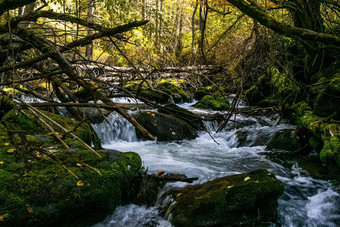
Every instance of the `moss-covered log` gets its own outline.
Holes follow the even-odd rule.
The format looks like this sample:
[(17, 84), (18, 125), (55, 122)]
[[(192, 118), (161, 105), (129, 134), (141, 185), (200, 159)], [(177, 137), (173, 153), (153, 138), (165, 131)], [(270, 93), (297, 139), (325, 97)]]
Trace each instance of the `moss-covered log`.
[(340, 45), (340, 37), (329, 34), (316, 32), (312, 30), (292, 26), (284, 22), (279, 22), (272, 17), (264, 10), (255, 5), (250, 4), (244, 0), (229, 0), (230, 3), (239, 9), (244, 13), (257, 21), (263, 25), (271, 29), (279, 34), (287, 36), (296, 39), (302, 39), (306, 41), (316, 41), (321, 42), (327, 45), (333, 45), (339, 47)]

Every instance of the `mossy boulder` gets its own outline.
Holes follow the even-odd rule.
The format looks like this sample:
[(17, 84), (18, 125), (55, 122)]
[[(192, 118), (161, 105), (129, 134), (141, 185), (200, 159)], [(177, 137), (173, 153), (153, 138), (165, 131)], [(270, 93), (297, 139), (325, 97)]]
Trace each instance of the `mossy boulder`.
[(209, 95), (206, 95), (198, 102), (194, 105), (194, 107), (203, 109), (207, 109), (224, 111), (228, 110), (230, 106), (229, 101), (221, 97)]
[[(97, 150), (98, 156), (77, 140), (73, 140), (69, 135), (60, 132), (60, 136), (70, 148), (67, 149), (57, 140), (43, 130), (29, 111), (25, 111), (25, 115), (10, 111), (3, 118), (1, 122), (6, 122), (6, 127), (0, 123), (0, 215), (2, 220), (0, 226), (87, 226), (102, 220), (118, 206), (124, 202), (130, 181), (139, 170), (141, 166), (141, 160), (138, 154), (130, 152), (125, 153), (109, 150)], [(69, 130), (73, 130), (75, 126), (79, 126), (73, 132), (86, 142), (90, 143), (91, 131), (88, 125), (84, 125), (67, 118), (43, 112)], [(11, 135), (9, 137), (6, 131)]]
[(340, 168), (340, 141), (339, 137), (333, 137), (329, 138), (324, 138), (324, 145), (320, 153), (320, 157), (321, 161), (325, 162), (334, 160), (339, 168)]
[(335, 162), (340, 169), (339, 144), (340, 132), (340, 128), (339, 124), (330, 123), (324, 118), (318, 116), (314, 113), (312, 108), (305, 102), (300, 102), (292, 106), (292, 109), (296, 112), (292, 114), (294, 115), (295, 121), (297, 125), (304, 128), (308, 130), (312, 135), (311, 139), (309, 140), (309, 144), (319, 153), (321, 161), (325, 162)]
[(204, 96), (209, 95), (211, 95), (215, 90), (216, 89), (212, 86), (207, 86), (205, 87), (201, 87), (197, 89), (194, 93), (194, 98), (197, 100), (201, 100)]
[[(169, 114), (154, 112), (148, 111), (146, 112), (142, 112), (135, 115), (136, 120), (147, 130), (156, 137), (158, 141), (170, 141), (188, 139), (195, 139), (197, 136), (197, 131), (187, 122), (181, 119)], [(137, 132), (137, 136), (140, 138), (144, 136)]]
[[(110, 151), (98, 151), (104, 158), (99, 158), (90, 151), (86, 150), (60, 151), (54, 154), (56, 157), (63, 161), (65, 168), (49, 157), (43, 155), (39, 158), (32, 158), (29, 163), (24, 163), (16, 159), (15, 152), (9, 154), (5, 149), (0, 149), (0, 182), (1, 186), (0, 191), (0, 215), (3, 219), (0, 225), (11, 226), (83, 226), (95, 223), (102, 220), (118, 206), (122, 204), (130, 181), (134, 175), (141, 167), (141, 159), (136, 153), (120, 153), (113, 161), (110, 157)], [(77, 179), (67, 171), (71, 171), (79, 178)], [(85, 164), (97, 169), (88, 168)]]
[(256, 170), (249, 173), (241, 174), (219, 178), (199, 185), (192, 185), (179, 189), (174, 189), (169, 192), (173, 200), (165, 207), (163, 213), (165, 218), (170, 218), (170, 221), (176, 226), (238, 226), (242, 225), (247, 226), (259, 226), (264, 223), (270, 221), (275, 221), (277, 216), (277, 200), (284, 190), (284, 183), (276, 179), (273, 174), (265, 170)]

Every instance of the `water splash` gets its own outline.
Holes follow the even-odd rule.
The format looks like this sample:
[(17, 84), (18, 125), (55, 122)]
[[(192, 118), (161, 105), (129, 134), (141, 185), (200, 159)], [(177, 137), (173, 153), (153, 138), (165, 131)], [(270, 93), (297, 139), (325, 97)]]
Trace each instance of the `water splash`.
[(99, 138), (101, 139), (104, 144), (108, 144), (119, 141), (125, 141), (132, 142), (137, 141), (137, 138), (135, 129), (133, 125), (125, 119), (118, 114), (116, 113), (112, 113), (107, 116), (107, 122), (105, 121), (99, 124), (94, 124), (92, 125)]
[(117, 207), (114, 213), (106, 218), (106, 220), (93, 226), (94, 227), (152, 227), (170, 227), (172, 226), (169, 222), (158, 216), (158, 210), (154, 207), (148, 208), (141, 206), (139, 206), (132, 204), (129, 205)]

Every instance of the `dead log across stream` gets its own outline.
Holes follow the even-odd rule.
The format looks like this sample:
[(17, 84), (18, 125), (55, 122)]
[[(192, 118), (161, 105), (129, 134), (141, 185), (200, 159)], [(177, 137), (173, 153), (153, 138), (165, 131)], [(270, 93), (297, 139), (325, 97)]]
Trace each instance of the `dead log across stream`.
[[(101, 108), (111, 110), (113, 111), (116, 110), (116, 107), (112, 106), (106, 104), (84, 103), (57, 103), (48, 102), (44, 103), (31, 103), (29, 104), (35, 107), (56, 107), (61, 106), (59, 107), (66, 106), (83, 107), (96, 108)], [(249, 114), (256, 113), (260, 111), (265, 111), (278, 112), (277, 108), (275, 107), (246, 107), (242, 108), (235, 108), (232, 114)], [(154, 107), (146, 104), (136, 104), (132, 103), (130, 104), (116, 104), (116, 106), (117, 106), (124, 109), (137, 109), (135, 108), (144, 109), (149, 109)], [(219, 118), (223, 116), (223, 114), (210, 114), (205, 116), (204, 120), (213, 120), (217, 118), (219, 119)], [(19, 105), (26, 106), (22, 104), (21, 104)], [(214, 116), (218, 116), (219, 117), (214, 117)]]
[(123, 67), (100, 66), (88, 65), (85, 66), (81, 65), (74, 65), (78, 70), (91, 75), (95, 75), (98, 80), (108, 82), (112, 82), (122, 80), (122, 79), (127, 80), (140, 79), (140, 75), (148, 76), (148, 77), (152, 78), (152, 74), (157, 75), (161, 75), (162, 78), (175, 78), (192, 77), (199, 76), (197, 77), (208, 76), (212, 76), (225, 70), (222, 66), (215, 66), (211, 65), (199, 66), (175, 67), (169, 67), (153, 69), (151, 68), (145, 68)]

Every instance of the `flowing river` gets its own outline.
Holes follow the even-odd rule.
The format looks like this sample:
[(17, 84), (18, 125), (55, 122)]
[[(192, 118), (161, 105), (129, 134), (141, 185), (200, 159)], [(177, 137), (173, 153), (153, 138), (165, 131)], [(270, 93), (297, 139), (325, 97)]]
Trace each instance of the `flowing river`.
[[(193, 183), (202, 183), (219, 177), (246, 172), (261, 168), (273, 172), (277, 178), (285, 183), (285, 193), (279, 198), (278, 221), (271, 226), (340, 226), (340, 203), (339, 186), (321, 177), (312, 176), (304, 169), (308, 169), (305, 164), (318, 159), (317, 154), (310, 154), (305, 161), (299, 162), (287, 157), (288, 152), (279, 150), (271, 151), (266, 149), (265, 145), (277, 130), (296, 128), (294, 126), (281, 121), (277, 115), (259, 116), (249, 116), (237, 115), (232, 118), (238, 122), (245, 122), (244, 126), (231, 129), (234, 123), (230, 122), (226, 130), (216, 134), (217, 122), (205, 122), (207, 130), (215, 138), (215, 142), (207, 132), (199, 132), (199, 136), (193, 140), (185, 140), (177, 142), (165, 142), (143, 141), (138, 140), (133, 126), (119, 115), (113, 113), (108, 116), (109, 123), (105, 122), (93, 126), (104, 144), (103, 148), (114, 149), (124, 152), (131, 151), (138, 153), (142, 157), (144, 167), (148, 169), (149, 174), (163, 170), (167, 172), (182, 173), (190, 177), (199, 177), (199, 180)], [(158, 215), (157, 206), (148, 208), (130, 204), (118, 208), (102, 222), (95, 225), (96, 227), (107, 226), (129, 227), (136, 226), (172, 226), (169, 222)], [(168, 183), (163, 190), (163, 192), (173, 187), (184, 187), (187, 183), (177, 182), (179, 183)], [(188, 103), (180, 106), (197, 113), (203, 111), (191, 107)], [(312, 169), (320, 168), (317, 163)]]

